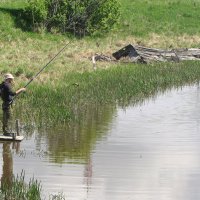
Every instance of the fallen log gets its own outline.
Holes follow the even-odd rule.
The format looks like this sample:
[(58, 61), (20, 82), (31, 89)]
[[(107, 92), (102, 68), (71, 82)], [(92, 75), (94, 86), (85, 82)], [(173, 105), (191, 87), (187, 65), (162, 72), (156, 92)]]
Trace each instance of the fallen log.
[(198, 48), (194, 48), (176, 49), (166, 50), (153, 48), (149, 48), (141, 46), (137, 46), (137, 45), (134, 46), (130, 44), (128, 45), (116, 52), (111, 55), (116, 58), (114, 59), (119, 60), (123, 57), (129, 57), (130, 61), (132, 62), (147, 63), (156, 61), (159, 62), (170, 62), (168, 61), (178, 62), (186, 60), (200, 60), (200, 49)]

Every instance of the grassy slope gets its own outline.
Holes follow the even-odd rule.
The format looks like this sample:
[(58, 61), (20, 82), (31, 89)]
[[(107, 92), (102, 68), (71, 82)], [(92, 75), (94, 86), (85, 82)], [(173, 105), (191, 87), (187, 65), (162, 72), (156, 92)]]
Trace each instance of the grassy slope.
[[(184, 0), (170, 0), (166, 1), (156, 0), (147, 0), (143, 1), (137, 0), (120, 0), (122, 8), (122, 16), (120, 24), (109, 34), (102, 38), (86, 38), (82, 40), (74, 40), (67, 50), (54, 62), (54, 69), (49, 68), (52, 76), (61, 76), (54, 71), (55, 67), (59, 71), (83, 71), (92, 69), (92, 63), (87, 59), (95, 53), (101, 53), (109, 55), (120, 48), (129, 43), (138, 44), (142, 44), (147, 46), (167, 48), (182, 47), (188, 47), (199, 46), (200, 42), (200, 26), (198, 26), (200, 15), (200, 2), (193, 0), (188, 1)], [(0, 58), (0, 66), (1, 72), (10, 71), (17, 74), (23, 73), (28, 77), (32, 76), (38, 68), (42, 66), (69, 40), (66, 36), (45, 34), (45, 33), (38, 34), (22, 30), (18, 18), (16, 18), (17, 9), (21, 9), (25, 7), (26, 0), (2, 0), (0, 3)], [(104, 64), (100, 63), (99, 67), (105, 68), (110, 66), (110, 64)]]
[(147, 36), (153, 33), (161, 35), (174, 36), (185, 34), (194, 35), (199, 34), (200, 30), (200, 26), (198, 26), (198, 22), (200, 18), (200, 14), (199, 10), (200, 6), (200, 2), (196, 0), (197, 1), (191, 0), (187, 1), (185, 0), (179, 1), (181, 0), (170, 0), (166, 1), (156, 0), (146, 0), (142, 1), (136, 0), (122, 0), (123, 14), (123, 27), (126, 31), (128, 33), (125, 37), (128, 35), (139, 36), (139, 37), (143, 36)]
[[(138, 0), (120, 0), (122, 7), (122, 16), (121, 21), (111, 33), (100, 38), (85, 38), (81, 40), (74, 39), (70, 45), (39, 77), (30, 87), (35, 95), (30, 102), (37, 107), (37, 104), (47, 97), (44, 95), (53, 96), (52, 105), (45, 101), (49, 108), (48, 115), (51, 115), (51, 109), (54, 116), (57, 114), (57, 118), (61, 115), (67, 118), (73, 110), (68, 110), (74, 103), (71, 97), (78, 98), (77, 93), (77, 89), (68, 85), (74, 82), (82, 82), (78, 91), (85, 91), (81, 93), (80, 105), (83, 106), (88, 99), (93, 98), (103, 98), (107, 96), (109, 102), (109, 91), (114, 90), (111, 101), (119, 100), (124, 96), (130, 99), (134, 94), (133, 88), (136, 80), (140, 83), (137, 89), (147, 93), (146, 89), (155, 85), (155, 88), (151, 88), (150, 93), (160, 86), (156, 86), (160, 81), (169, 82), (167, 85), (173, 84), (173, 80), (166, 77), (161, 73), (160, 77), (155, 77), (150, 79), (151, 85), (142, 80), (135, 79), (134, 76), (127, 76), (133, 71), (128, 68), (125, 72), (124, 80), (120, 79), (120, 71), (121, 64), (105, 63), (98, 63), (97, 67), (102, 68), (117, 67), (116, 71), (108, 70), (106, 74), (99, 72), (91, 74), (85, 74), (82, 76), (78, 74), (67, 75), (71, 72), (83, 72), (92, 70), (92, 62), (87, 58), (96, 53), (101, 53), (109, 55), (120, 48), (129, 43), (134, 43), (143, 44), (148, 46), (168, 48), (170, 47), (184, 47), (199, 46), (200, 42), (199, 25), (198, 27), (199, 19), (200, 2), (192, 0), (188, 1), (170, 0), (165, 1), (153, 0), (148, 0), (144, 1)], [(54, 35), (43, 33), (38, 34), (27, 31), (23, 31), (19, 26), (16, 16), (17, 11), (25, 6), (25, 0), (5, 0), (0, 2), (0, 68), (1, 74), (8, 71), (19, 75), (17, 85), (23, 85), (28, 81), (26, 77), (30, 77), (34, 74), (60, 49), (71, 39), (61, 35)], [(182, 83), (187, 80), (194, 81), (199, 78), (195, 71), (198, 71), (198, 63), (194, 63), (195, 67), (194, 72), (187, 68), (188, 63), (184, 65), (186, 72), (181, 72), (179, 67), (178, 74), (181, 78), (180, 82)], [(60, 102), (60, 110), (56, 113), (57, 108), (52, 107), (57, 104), (58, 100), (62, 100), (62, 92), (65, 85), (69, 89), (64, 89), (66, 102)], [(145, 74), (145, 67), (140, 69), (140, 65), (135, 65), (139, 74)], [(131, 87), (125, 87), (127, 78), (129, 78)], [(176, 68), (182, 65), (173, 65), (176, 73)], [(137, 77), (145, 79), (145, 75)], [(152, 70), (147, 73), (152, 74)], [(65, 109), (65, 113), (61, 112)], [(159, 67), (158, 72), (161, 72)], [(180, 80), (175, 78), (178, 82)], [(67, 109), (64, 107), (68, 105)], [(88, 81), (94, 84), (88, 83)]]

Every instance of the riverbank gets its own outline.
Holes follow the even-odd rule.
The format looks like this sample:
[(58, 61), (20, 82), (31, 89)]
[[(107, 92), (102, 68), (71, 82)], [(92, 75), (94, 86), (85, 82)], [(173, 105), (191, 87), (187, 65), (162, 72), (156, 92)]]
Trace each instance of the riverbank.
[(77, 72), (65, 73), (62, 78), (56, 79), (51, 79), (42, 84), (34, 81), (27, 90), (27, 94), (19, 97), (20, 104), (16, 100), (16, 110), (23, 112), (24, 117), (35, 122), (44, 118), (46, 122), (67, 123), (78, 118), (81, 120), (84, 116), (85, 112), (89, 106), (99, 104), (97, 105), (115, 104), (122, 106), (133, 104), (144, 99), (154, 95), (159, 91), (163, 91), (171, 87), (178, 87), (189, 84), (198, 83), (200, 79), (200, 71), (199, 62), (193, 62), (174, 63), (157, 63), (149, 65), (137, 64), (131, 64), (127, 65), (118, 64), (114, 67), (106, 70), (99, 70), (88, 72), (79, 73)]
[[(164, 2), (159, 0), (142, 2), (138, 0), (134, 1), (128, 0), (123, 1), (119, 0), (121, 3), (121, 17), (120, 21), (111, 32), (100, 36), (86, 37), (82, 39), (78, 39), (68, 35), (52, 34), (43, 32), (33, 33), (23, 28), (23, 20), (19, 15), (26, 5), (26, 0), (19, 0), (15, 1), (9, 0), (5, 0), (0, 3), (0, 18), (2, 22), (0, 25), (0, 46), (1, 50), (0, 59), (0, 72), (4, 73), (8, 71), (18, 76), (22, 82), (32, 77), (38, 70), (42, 66), (50, 60), (55, 54), (59, 50), (69, 41), (72, 41), (69, 46), (58, 59), (41, 74), (41, 80), (48, 80), (49, 78), (62, 77), (63, 73), (58, 72), (83, 72), (92, 70), (92, 64), (89, 58), (96, 53), (98, 53), (110, 56), (116, 51), (130, 43), (133, 44), (143, 45), (147, 47), (168, 49), (179, 48), (184, 48), (199, 47), (200, 41), (199, 27), (198, 24), (200, 3), (196, 0), (187, 1), (169, 0)], [(102, 63), (97, 66), (101, 69), (105, 69), (113, 67), (113, 63)]]
[[(13, 73), (16, 77), (16, 83), (15, 88), (23, 86), (67, 43), (71, 41), (69, 47), (49, 66), (45, 70), (39, 77), (30, 84), (25, 94), (21, 94), (16, 100), (13, 109), (16, 118), (20, 118), (20, 121), (24, 124), (23, 131), (30, 125), (46, 127), (62, 124), (78, 124), (83, 121), (93, 117), (93, 113), (100, 107), (105, 107), (103, 111), (99, 109), (102, 116), (106, 109), (107, 105), (122, 106), (133, 105), (146, 99), (154, 96), (157, 92), (164, 91), (173, 87), (179, 87), (190, 84), (199, 83), (200, 77), (200, 62), (166, 63), (155, 63), (150, 65), (97, 62), (97, 71), (94, 71), (90, 58), (96, 53), (100, 53), (110, 56), (112, 53), (130, 43), (142, 45), (149, 47), (157, 47), (165, 49), (199, 47), (200, 43), (199, 10), (200, 6), (200, 2), (196, 0), (187, 1), (171, 0), (164, 1), (156, 0), (152, 1), (128, 0), (121, 0), (122, 9), (122, 17), (120, 22), (111, 32), (99, 37), (87, 37), (83, 39), (78, 39), (68, 35), (52, 34), (42, 32), (38, 33), (34, 33), (24, 29), (23, 23), (19, 23), (20, 18), (19, 11), (25, 7), (25, 0), (4, 0), (0, 2), (0, 17), (1, 21), (0, 28), (0, 72), (2, 75), (7, 72)], [(76, 136), (77, 132), (82, 135), (84, 141), (88, 141), (92, 144), (96, 142), (96, 136), (93, 129), (98, 126), (95, 120), (89, 121), (91, 125), (89, 131), (84, 131), (78, 126), (71, 126), (69, 131), (65, 135), (65, 140), (69, 141), (68, 134)], [(91, 144), (88, 150), (83, 144), (80, 148), (74, 147), (74, 154), (84, 154), (87, 159), (93, 146)], [(110, 119), (113, 114), (112, 112), (104, 116), (105, 120)], [(62, 136), (56, 144), (60, 147), (61, 142), (64, 137)], [(36, 183), (37, 195), (40, 195), (40, 189)], [(57, 135), (49, 131), (48, 133), (52, 135), (57, 139)], [(75, 139), (69, 144), (74, 144)], [(69, 146), (70, 152), (73, 145)], [(92, 108), (89, 112), (87, 108)], [(28, 128), (28, 134), (31, 134)]]

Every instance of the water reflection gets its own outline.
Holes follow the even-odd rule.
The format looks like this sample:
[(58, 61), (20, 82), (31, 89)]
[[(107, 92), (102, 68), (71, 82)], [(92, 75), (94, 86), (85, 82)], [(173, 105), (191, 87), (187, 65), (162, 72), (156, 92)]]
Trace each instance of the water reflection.
[(42, 181), (45, 194), (52, 193), (63, 192), (69, 200), (108, 200), (112, 199), (119, 200), (125, 199), (134, 200), (148, 200), (152, 199), (173, 200), (199, 200), (200, 196), (199, 188), (200, 180), (200, 113), (199, 88), (196, 86), (190, 86), (177, 89), (168, 92), (137, 106), (131, 106), (124, 109), (106, 106), (102, 107), (91, 106), (85, 111), (84, 118), (80, 118), (75, 124), (62, 125), (58, 124), (53, 127), (46, 126), (38, 129), (34, 129), (27, 139), (21, 143), (20, 152), (24, 152), (22, 156), (18, 157), (13, 154), (14, 162), (15, 174), (20, 173), (23, 168), (28, 178), (33, 176)]
[(20, 143), (18, 142), (3, 142), (2, 149), (2, 158), (3, 156), (2, 171), (1, 182), (1, 186), (11, 187), (12, 186), (13, 170), (13, 159), (12, 152), (13, 148), (18, 154), (20, 147)]
[(59, 124), (52, 127), (43, 127), (38, 130), (37, 141), (37, 148), (40, 149), (44, 139), (45, 138), (47, 146), (47, 150), (49, 154), (51, 161), (57, 163), (62, 163), (66, 161), (66, 159), (73, 161), (71, 162), (86, 163), (90, 159), (90, 155), (97, 141), (101, 140), (107, 132), (113, 121), (113, 117), (116, 112), (116, 108), (112, 106), (102, 106), (90, 105), (84, 114), (84, 118), (79, 118), (75, 123), (71, 123), (63, 125)]
[(92, 184), (93, 167), (92, 158), (89, 158), (86, 164), (85, 163), (85, 167), (84, 174), (85, 180), (84, 184), (86, 184), (87, 190), (87, 194), (89, 191), (90, 187)]

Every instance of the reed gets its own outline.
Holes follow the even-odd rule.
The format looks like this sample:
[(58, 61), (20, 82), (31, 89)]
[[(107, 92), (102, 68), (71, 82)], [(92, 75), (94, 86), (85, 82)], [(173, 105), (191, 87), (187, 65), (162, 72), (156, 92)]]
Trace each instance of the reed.
[[(26, 171), (22, 170), (21, 174), (16, 176), (17, 177), (13, 176), (11, 181), (7, 179), (3, 181), (2, 182), (0, 190), (0, 199), (11, 200), (40, 200), (44, 199), (44, 198), (42, 194), (42, 187), (40, 182), (34, 178), (32, 178), (30, 179), (28, 185), (25, 181), (25, 172)], [(48, 199), (51, 200), (65, 200), (65, 196), (61, 193), (56, 194), (58, 195), (50, 195)]]
[(90, 105), (95, 105), (116, 104), (121, 106), (133, 104), (139, 101), (155, 94), (159, 91), (165, 90), (171, 87), (178, 87), (187, 84), (199, 83), (200, 77), (200, 67), (198, 62), (184, 62), (182, 63), (160, 63), (148, 65), (133, 64), (125, 65), (120, 64), (116, 67), (105, 70), (99, 70), (92, 72), (76, 73), (78, 72), (71, 73), (67, 73), (54, 82), (48, 81), (41, 85), (40, 83), (35, 82), (28, 88), (27, 95), (23, 95), (23, 99), (20, 96), (19, 105), (16, 101), (16, 109), (23, 113), (26, 118), (38, 121), (59, 122), (65, 122), (74, 121), (78, 115), (80, 119), (84, 118), (84, 113)]
[(0, 197), (3, 199), (13, 200), (18, 199), (36, 199), (40, 200), (41, 198), (41, 186), (39, 182), (33, 178), (31, 179), (30, 180), (28, 184), (25, 183), (25, 173), (23, 170), (20, 175), (16, 177), (14, 175), (11, 181), (5, 180), (2, 183), (0, 193)]

